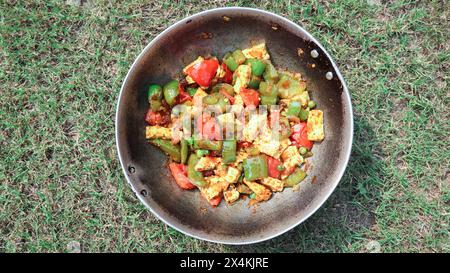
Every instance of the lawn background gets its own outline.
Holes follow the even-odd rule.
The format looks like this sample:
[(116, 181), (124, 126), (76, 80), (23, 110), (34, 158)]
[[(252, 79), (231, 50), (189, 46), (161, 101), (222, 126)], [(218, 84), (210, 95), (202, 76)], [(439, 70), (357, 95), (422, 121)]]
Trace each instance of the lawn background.
[[(444, 1), (283, 1), (116, 1), (112, 3), (100, 1), (81, 1), (81, 6), (60, 1), (18, 1), (2, 0), (0, 6), (0, 252), (72, 251), (80, 243), (82, 252), (108, 251), (189, 252), (249, 251), (266, 252), (347, 252), (450, 251), (449, 228), (449, 93), (449, 3)], [(204, 242), (184, 235), (164, 225), (141, 205), (126, 183), (117, 159), (114, 135), (115, 108), (122, 81), (132, 63), (141, 50), (160, 32), (179, 19), (206, 9), (221, 6), (251, 6), (271, 11), (286, 17), (306, 28), (324, 45), (334, 58), (347, 82), (353, 100), (355, 119), (355, 139), (350, 163), (342, 181), (330, 199), (305, 223), (287, 233), (272, 240), (250, 246), (229, 246)]]

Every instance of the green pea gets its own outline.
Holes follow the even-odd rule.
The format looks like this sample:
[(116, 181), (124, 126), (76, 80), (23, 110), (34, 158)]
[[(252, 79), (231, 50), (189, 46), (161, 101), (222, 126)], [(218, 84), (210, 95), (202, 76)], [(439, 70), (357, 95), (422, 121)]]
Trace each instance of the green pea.
[(280, 165), (277, 166), (277, 170), (280, 171), (286, 170), (285, 169), (285, 167), (284, 166), (280, 164)]

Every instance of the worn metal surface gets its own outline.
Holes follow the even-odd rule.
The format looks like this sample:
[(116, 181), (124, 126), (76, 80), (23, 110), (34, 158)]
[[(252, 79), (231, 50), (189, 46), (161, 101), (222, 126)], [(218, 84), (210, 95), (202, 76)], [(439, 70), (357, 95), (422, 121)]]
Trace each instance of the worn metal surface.
[[(319, 43), (306, 31), (290, 21), (272, 13), (248, 8), (221, 8), (203, 12), (182, 20), (167, 29), (153, 40), (136, 59), (124, 81), (118, 102), (116, 118), (116, 138), (119, 157), (127, 180), (140, 200), (158, 217), (173, 228), (191, 236), (210, 241), (231, 244), (245, 244), (258, 242), (275, 237), (291, 229), (305, 220), (318, 209), (334, 190), (342, 176), (350, 155), (353, 133), (353, 119), (350, 97), (344, 81), (335, 64)], [(276, 67), (286, 68), (291, 71), (299, 71), (306, 80), (311, 97), (317, 102), (318, 108), (324, 111), (325, 140), (313, 148), (312, 167), (306, 180), (302, 182), (300, 190), (295, 192), (290, 189), (274, 194), (271, 200), (261, 204), (256, 208), (249, 208), (246, 201), (240, 201), (230, 207), (223, 202), (216, 208), (211, 208), (197, 191), (183, 191), (172, 181), (166, 165), (167, 157), (156, 148), (146, 142), (144, 116), (148, 107), (146, 91), (150, 83), (163, 84), (179, 73), (181, 69), (199, 55), (209, 54), (221, 57), (227, 52), (235, 49), (248, 47), (252, 41), (265, 40), (272, 60)], [(314, 176), (317, 182), (311, 184)], [(318, 51), (311, 54), (312, 49)]]

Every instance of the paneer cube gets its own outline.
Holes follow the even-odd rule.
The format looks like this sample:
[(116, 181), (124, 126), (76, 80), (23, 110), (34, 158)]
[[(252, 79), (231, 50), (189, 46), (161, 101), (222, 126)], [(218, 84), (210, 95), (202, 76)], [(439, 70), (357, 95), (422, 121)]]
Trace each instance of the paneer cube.
[(252, 142), (258, 137), (260, 130), (267, 126), (267, 115), (254, 114), (250, 116), (248, 123), (245, 127), (244, 125), (243, 134), (243, 140), (245, 141)]
[(242, 88), (248, 87), (247, 86), (250, 81), (251, 77), (251, 66), (249, 65), (241, 65), (237, 67), (237, 68), (234, 72), (235, 79), (233, 88), (235, 92), (239, 94)]
[(202, 62), (205, 59), (201, 56), (198, 57), (198, 58), (191, 63), (189, 64), (184, 68), (183, 67), (183, 72), (186, 76), (187, 74), (187, 70), (191, 67), (198, 63)]
[(193, 104), (197, 106), (198, 105), (200, 105), (201, 106), (203, 102), (203, 98), (208, 95), (203, 89), (200, 88), (199, 87), (193, 97)]
[(248, 186), (247, 186), (243, 183), (237, 183), (236, 189), (240, 194), (244, 194), (248, 195), (252, 193), (252, 192)]
[(247, 152), (246, 153), (245, 149), (239, 149), (236, 154), (236, 161), (233, 163), (237, 165), (238, 164), (242, 162), (243, 162), (243, 160), (249, 156)]
[(222, 194), (224, 190), (228, 188), (229, 184), (219, 177), (215, 176), (211, 176), (206, 178), (206, 179), (209, 183), (209, 185), (205, 187), (199, 187), (199, 189), (202, 195), (209, 201), (214, 198)]
[(244, 178), (244, 183), (254, 192), (256, 196), (255, 199), (257, 201), (265, 201), (271, 198), (272, 192), (264, 186), (256, 182), (248, 181), (247, 182)]
[[(235, 99), (232, 109), (233, 110), (235, 109), (233, 108), (237, 108), (238, 109), (236, 110), (242, 111), (242, 109), (243, 108), (239, 107), (240, 108), (236, 107), (233, 106), (243, 106), (244, 104), (242, 97), (238, 94), (237, 93), (234, 97)], [(232, 111), (235, 112), (237, 114), (241, 112)]]
[(146, 138), (149, 139), (172, 139), (172, 129), (170, 128), (163, 127), (159, 126), (155, 125), (157, 126), (146, 126)]
[(229, 204), (233, 203), (234, 202), (239, 199), (240, 194), (239, 193), (235, 188), (234, 186), (230, 186), (227, 190), (225, 190), (223, 194), (225, 201)]
[(323, 112), (320, 110), (311, 110), (309, 113), (306, 127), (308, 140), (313, 141), (322, 141), (324, 138), (323, 117)]
[(306, 91), (304, 91), (298, 95), (296, 95), (290, 100), (295, 101), (299, 101), (303, 107), (306, 107), (310, 99), (308, 91), (304, 90)]
[(227, 171), (226, 176), (224, 178), (225, 181), (231, 184), (237, 182), (241, 173), (238, 169), (230, 166)]
[(222, 114), (218, 116), (217, 115), (217, 120), (220, 125), (224, 128), (225, 128), (227, 124), (234, 124), (234, 122), (235, 118), (234, 113), (230, 112), (228, 113)]
[(193, 84), (196, 82), (191, 78), (193, 77), (187, 76), (185, 78), (187, 83), (189, 84)]
[(263, 179), (259, 182), (263, 185), (271, 189), (272, 192), (279, 192), (283, 190), (284, 186), (284, 185), (283, 181), (280, 180), (275, 178), (269, 177)]
[(219, 65), (216, 71), (215, 78), (218, 79), (223, 78), (225, 76), (226, 72), (222, 67), (223, 66)]
[(245, 49), (242, 51), (245, 57), (248, 58), (253, 58), (267, 60), (271, 59), (267, 51), (265, 43), (264, 42), (253, 46), (250, 48)]
[(215, 169), (217, 165), (221, 162), (221, 158), (217, 157), (211, 157), (205, 156), (207, 157), (201, 157), (197, 163), (194, 168), (197, 171), (204, 171), (211, 170)]
[(261, 133), (258, 137), (254, 142), (254, 144), (258, 150), (262, 153), (266, 154), (275, 158), (279, 159), (282, 153), (286, 147), (290, 145), (290, 140), (286, 138), (281, 140), (276, 138), (272, 133), (272, 131), (268, 125), (266, 124)]
[(281, 156), (283, 163), (284, 170), (281, 174), (281, 179), (283, 179), (287, 177), (294, 171), (296, 167), (302, 164), (304, 160), (302, 156), (300, 154), (296, 146), (288, 146), (283, 152)]

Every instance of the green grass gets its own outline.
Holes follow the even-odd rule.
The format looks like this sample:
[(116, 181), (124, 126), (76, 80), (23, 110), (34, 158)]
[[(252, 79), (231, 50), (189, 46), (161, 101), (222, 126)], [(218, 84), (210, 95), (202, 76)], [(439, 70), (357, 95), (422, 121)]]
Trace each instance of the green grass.
[[(449, 224), (450, 220), (449, 157), (449, 38), (449, 6), (443, 1), (368, 1), (344, 0), (339, 2), (317, 1), (240, 1), (236, 2), (218, 1), (177, 2), (135, 1), (112, 4), (98, 1), (83, 1), (82, 7), (69, 5), (61, 1), (46, 1), (24, 4), (31, 1), (0, 1), (0, 182), (0, 252), (66, 251), (69, 241), (81, 242), (82, 251), (214, 252), (219, 251), (298, 252), (368, 252), (368, 243), (375, 240), (380, 244), (382, 252), (450, 252)], [(352, 96), (355, 115), (355, 140), (350, 164), (339, 187), (321, 209), (302, 225), (275, 239), (255, 245), (235, 247), (209, 243), (190, 238), (164, 225), (143, 207), (126, 184), (117, 159), (114, 136), (115, 105), (122, 81), (135, 57), (152, 38), (175, 21), (195, 12), (224, 5), (259, 7), (285, 16), (308, 29), (333, 55), (347, 81)]]

